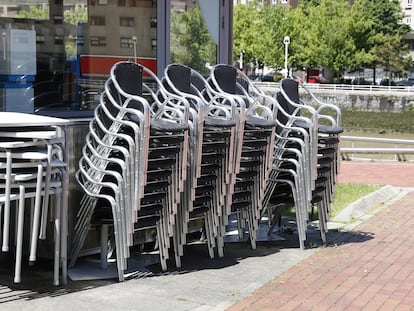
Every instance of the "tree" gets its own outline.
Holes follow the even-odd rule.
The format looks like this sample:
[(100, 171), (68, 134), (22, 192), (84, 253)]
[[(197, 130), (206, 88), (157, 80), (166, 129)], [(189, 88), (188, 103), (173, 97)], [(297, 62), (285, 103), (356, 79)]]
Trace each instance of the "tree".
[[(289, 36), (293, 38), (291, 23), (291, 20), (288, 9), (282, 6), (271, 6), (266, 8), (264, 14), (264, 21), (263, 30), (260, 36), (258, 36), (259, 47), (258, 54), (265, 64), (276, 69), (284, 67), (285, 46), (283, 41), (285, 36)], [(292, 51), (291, 46), (290, 49)]]
[(289, 11), (285, 6), (271, 6), (253, 1), (245, 5), (236, 5), (234, 11), (234, 26), (233, 30), (234, 42), (234, 58), (238, 58), (240, 52), (244, 52), (244, 59), (249, 60), (272, 67), (276, 69), (283, 67), (284, 59), (284, 49), (283, 38), (287, 35), (291, 35), (291, 25)]
[(373, 53), (376, 58), (376, 64), (384, 67), (385, 71), (390, 72), (402, 72), (411, 68), (412, 64), (412, 58), (406, 54), (407, 48), (406, 44), (402, 41), (400, 35), (392, 35), (380, 33), (377, 37), (381, 43), (373, 48)]
[(258, 62), (263, 63), (263, 59), (259, 53), (260, 48), (258, 38), (263, 34), (264, 18), (263, 13), (264, 11), (263, 4), (259, 4), (256, 0), (247, 4), (248, 5), (243, 5), (239, 4), (234, 7), (234, 11), (233, 40), (234, 44), (233, 51), (233, 58), (238, 60), (240, 53), (243, 53), (243, 58), (247, 60), (256, 59)]
[(79, 23), (83, 23), (87, 22), (87, 10), (79, 7), (76, 8), (72, 10), (68, 10), (64, 11), (64, 21), (71, 24), (76, 25)]
[(356, 0), (352, 8), (351, 14), (353, 21), (351, 31), (357, 50), (356, 61), (355, 66), (375, 67), (380, 66), (392, 71), (401, 71), (411, 66), (411, 58), (407, 57), (408, 53), (407, 47), (402, 41), (402, 36), (410, 31), (409, 26), (402, 23), (403, 13), (398, 0)]
[(333, 70), (336, 74), (340, 73), (352, 63), (351, 60), (355, 52), (355, 46), (349, 32), (351, 20), (349, 12), (350, 12), (348, 1), (344, 0), (320, 0), (316, 6), (314, 1), (302, 3), (292, 14), (295, 35), (292, 40), (292, 47), (295, 52), (293, 57), (296, 63), (306, 67), (322, 66)]
[(171, 17), (171, 61), (187, 65), (198, 71), (203, 72), (207, 71), (206, 64), (209, 63), (215, 64), (216, 60), (216, 45), (210, 36), (207, 28), (205, 24), (199, 7), (197, 5), (185, 12), (172, 12)]
[(29, 10), (23, 10), (19, 11), (16, 15), (16, 17), (21, 18), (35, 19), (42, 20), (48, 20), (49, 18), (49, 9), (47, 8), (42, 8), (35, 5), (30, 5)]

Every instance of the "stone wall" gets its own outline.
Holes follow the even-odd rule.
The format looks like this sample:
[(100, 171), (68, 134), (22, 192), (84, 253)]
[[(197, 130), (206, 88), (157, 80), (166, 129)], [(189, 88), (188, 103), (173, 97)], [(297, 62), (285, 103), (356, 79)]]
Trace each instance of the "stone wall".
[[(414, 108), (414, 100), (413, 96), (406, 96), (399, 94), (398, 96), (392, 95), (375, 94), (371, 93), (367, 94), (347, 93), (343, 92), (343, 93), (330, 94), (325, 90), (320, 92), (316, 91), (313, 91), (315, 96), (323, 102), (333, 104), (345, 109), (348, 109), (364, 111), (377, 111), (398, 112)], [(264, 91), (269, 95), (274, 96), (278, 90), (278, 83), (273, 83), (271, 84), (258, 84), (258, 87)], [(301, 94), (302, 98), (305, 102), (310, 102), (310, 96), (303, 93)]]

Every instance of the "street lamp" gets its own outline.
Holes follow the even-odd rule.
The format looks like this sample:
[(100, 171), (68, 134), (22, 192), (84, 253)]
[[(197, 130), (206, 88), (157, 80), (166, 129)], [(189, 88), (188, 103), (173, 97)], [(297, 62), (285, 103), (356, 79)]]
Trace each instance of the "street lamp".
[(283, 41), (285, 46), (285, 67), (284, 69), (286, 74), (286, 78), (288, 75), (288, 47), (290, 43), (290, 38), (289, 36), (285, 36)]
[(243, 49), (240, 53), (239, 66), (240, 64), (240, 70), (243, 70), (243, 65), (244, 67), (243, 61), (243, 57), (245, 52)]

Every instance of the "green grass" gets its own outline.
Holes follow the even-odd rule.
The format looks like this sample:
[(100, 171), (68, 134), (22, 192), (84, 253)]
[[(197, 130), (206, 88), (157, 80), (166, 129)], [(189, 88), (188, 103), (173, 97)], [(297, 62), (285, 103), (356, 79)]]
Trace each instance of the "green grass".
[[(345, 208), (352, 203), (365, 196), (381, 188), (381, 185), (375, 185), (355, 183), (338, 183), (336, 186), (336, 190), (334, 198), (334, 202), (331, 204), (331, 208), (330, 219), (334, 218), (340, 212)], [(293, 207), (288, 207), (282, 212), (283, 216), (295, 217), (295, 211)], [(314, 212), (315, 213), (314, 218), (317, 219), (317, 210), (315, 207)]]
[(355, 183), (338, 183), (336, 186), (336, 190), (335, 194), (334, 201), (331, 206), (331, 218), (335, 217), (336, 215), (350, 204), (367, 195), (381, 188), (381, 185), (375, 185)]
[(409, 110), (401, 112), (378, 112), (358, 111), (347, 109), (342, 109), (342, 126), (344, 129), (351, 130), (358, 129), (358, 130), (395, 132), (400, 133), (414, 133), (414, 110)]

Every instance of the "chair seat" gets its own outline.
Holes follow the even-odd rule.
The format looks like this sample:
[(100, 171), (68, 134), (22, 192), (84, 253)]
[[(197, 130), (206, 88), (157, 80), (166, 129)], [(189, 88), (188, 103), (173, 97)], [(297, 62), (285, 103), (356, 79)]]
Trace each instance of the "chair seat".
[(247, 116), (246, 119), (246, 126), (247, 128), (251, 127), (258, 128), (258, 127), (263, 128), (272, 128), (276, 126), (276, 122), (272, 120), (268, 120), (263, 118), (260, 118), (252, 116)]
[(236, 124), (234, 121), (220, 118), (212, 117), (207, 116), (204, 121), (204, 125), (208, 127), (217, 128), (231, 128), (235, 126)]
[(150, 128), (151, 126), (151, 131), (157, 131), (161, 133), (169, 132), (174, 133), (181, 133), (188, 130), (189, 129), (188, 125), (185, 125), (177, 123), (171, 122), (156, 119), (151, 121)]
[(330, 134), (339, 134), (343, 132), (343, 128), (339, 127), (333, 127), (321, 124), (320, 123), (318, 127), (318, 131), (319, 133)]

